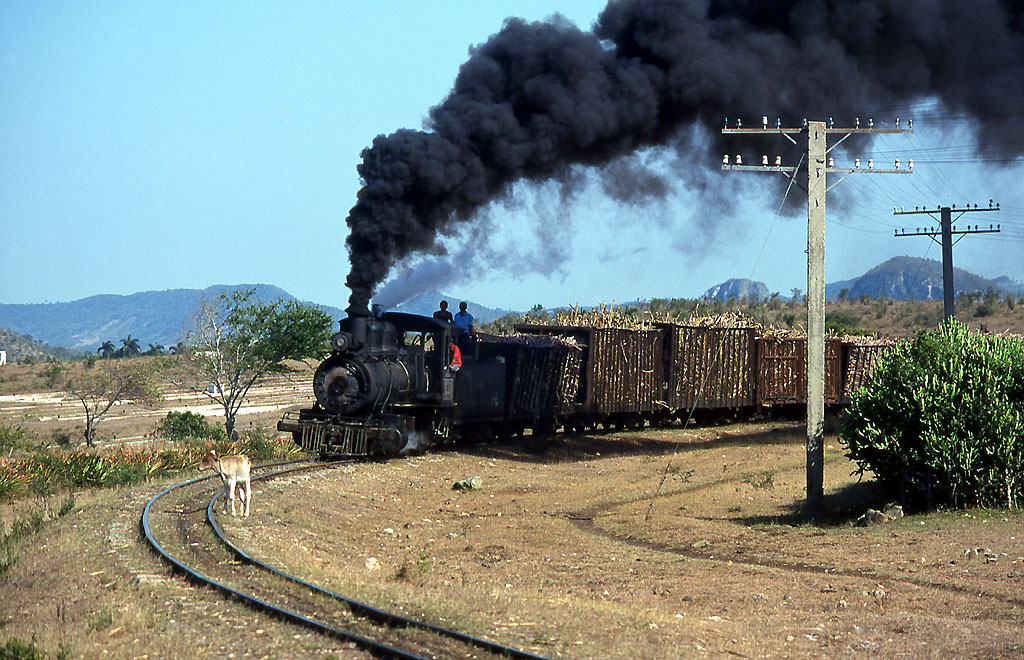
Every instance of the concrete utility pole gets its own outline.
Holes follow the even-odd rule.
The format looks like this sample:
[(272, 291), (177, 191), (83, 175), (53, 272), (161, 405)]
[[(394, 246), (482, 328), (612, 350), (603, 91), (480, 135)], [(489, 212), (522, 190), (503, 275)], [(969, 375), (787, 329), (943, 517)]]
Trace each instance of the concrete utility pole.
[[(807, 133), (806, 157), (808, 177), (808, 241), (807, 245), (808, 263), (807, 302), (808, 306), (807, 379), (807, 497), (804, 512), (810, 516), (818, 515), (823, 507), (823, 459), (825, 356), (824, 321), (826, 192), (832, 187), (826, 184), (826, 173), (845, 173), (833, 186), (850, 174), (857, 172), (911, 174), (914, 162), (910, 161), (908, 169), (900, 169), (898, 158), (893, 169), (875, 169), (873, 159), (868, 161), (868, 168), (860, 168), (860, 159), (855, 160), (855, 168), (837, 168), (827, 154), (853, 133), (904, 133), (913, 131), (913, 121), (903, 130), (896, 119), (896, 128), (876, 128), (872, 119), (863, 129), (858, 118), (853, 128), (834, 128), (832, 121), (804, 121), (802, 128), (783, 128), (777, 119), (775, 128), (769, 128), (766, 115), (760, 128), (743, 128), (738, 120), (736, 128), (729, 128), (727, 119), (722, 134), (780, 134), (794, 144), (800, 146), (792, 135)], [(784, 173), (793, 183), (802, 165), (784, 168), (778, 155), (773, 166), (769, 165), (768, 155), (762, 156), (762, 166), (744, 166), (738, 154), (735, 165), (730, 165), (728, 155), (723, 158), (723, 170), (730, 170)], [(827, 134), (845, 134), (829, 148)]]
[[(955, 313), (954, 304), (954, 293), (952, 248), (965, 234), (1000, 233), (999, 224), (994, 229), (991, 224), (988, 229), (980, 228), (976, 225), (974, 229), (958, 230), (952, 226), (952, 211), (957, 211), (955, 204), (951, 207), (939, 207), (935, 209), (917, 209), (910, 211), (903, 209), (894, 209), (894, 215), (927, 214), (934, 218), (933, 213), (940, 213), (940, 229), (918, 229), (914, 232), (909, 233), (905, 230), (895, 230), (895, 237), (914, 236), (930, 236), (934, 242), (936, 236), (941, 236), (943, 275), (944, 307), (944, 316), (946, 320), (953, 318)], [(988, 208), (968, 207), (959, 210), (958, 220), (964, 213), (982, 211), (999, 211), (999, 204), (993, 205), (990, 199)], [(954, 234), (961, 235), (955, 242), (951, 239)]]

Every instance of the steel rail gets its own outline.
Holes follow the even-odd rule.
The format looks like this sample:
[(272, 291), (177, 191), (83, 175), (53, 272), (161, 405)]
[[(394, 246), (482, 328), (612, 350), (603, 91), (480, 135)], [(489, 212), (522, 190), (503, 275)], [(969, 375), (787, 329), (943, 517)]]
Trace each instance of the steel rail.
[(516, 659), (541, 660), (551, 660), (545, 656), (536, 655), (528, 651), (489, 640), (451, 629), (386, 611), (326, 589), (273, 567), (252, 556), (236, 545), (226, 536), (214, 517), (215, 504), (223, 492), (218, 492), (211, 500), (207, 508), (207, 519), (216, 534), (226, 546), (234, 552), (237, 557), (250, 564), (257, 566), (287, 580), (304, 586), (319, 594), (346, 604), (352, 611), (390, 626), (417, 628), (460, 641), (497, 654)]
[[(470, 645), (492, 653), (517, 660), (551, 660), (547, 657), (521, 649), (387, 611), (331, 591), (275, 568), (250, 555), (230, 540), (215, 519), (214, 508), (223, 491), (219, 489), (208, 504), (206, 514), (208, 523), (222, 543), (242, 560), (265, 570), (285, 580), (305, 587), (317, 594), (325, 596), (345, 604), (352, 612), (391, 627), (415, 628)], [(418, 659), (422, 657), (377, 641), (313, 619), (288, 609), (277, 606), (217, 581), (188, 566), (168, 551), (155, 539), (149, 524), (149, 513), (156, 501), (173, 491), (213, 477), (203, 476), (168, 487), (147, 503), (141, 521), (144, 534), (154, 549), (176, 568), (200, 583), (212, 586), (225, 593), (236, 597), (260, 609), (314, 629), (343, 638), (376, 655), (386, 657)], [(320, 467), (320, 463), (264, 473), (255, 480), (265, 480), (292, 472)], [(288, 462), (259, 466), (263, 468), (293, 464)]]
[[(149, 522), (149, 514), (154, 504), (161, 498), (173, 491), (213, 477), (203, 476), (168, 487), (159, 493), (148, 502), (141, 517), (141, 526), (147, 540), (154, 549), (175, 568), (201, 584), (211, 586), (228, 595), (233, 596), (259, 609), (319, 631), (324, 632), (354, 643), (369, 652), (380, 657), (413, 660), (428, 660), (426, 658), (363, 636), (320, 622), (288, 609), (276, 606), (266, 601), (217, 581), (195, 570), (173, 555), (158, 542), (152, 532)], [(263, 475), (260, 479), (296, 470), (294, 468)], [(308, 465), (298, 469), (308, 469)]]

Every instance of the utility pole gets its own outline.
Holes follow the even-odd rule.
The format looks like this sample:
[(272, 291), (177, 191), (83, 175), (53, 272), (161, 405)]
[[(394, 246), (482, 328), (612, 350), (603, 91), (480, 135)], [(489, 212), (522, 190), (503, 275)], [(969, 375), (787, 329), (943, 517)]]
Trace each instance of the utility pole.
[[(901, 169), (897, 158), (893, 169), (875, 169), (873, 159), (869, 159), (867, 168), (860, 168), (860, 159), (856, 159), (854, 168), (835, 168), (833, 158), (826, 158), (829, 152), (853, 134), (905, 133), (913, 130), (912, 119), (906, 129), (901, 129), (897, 118), (895, 128), (876, 128), (870, 119), (867, 127), (861, 127), (859, 117), (852, 128), (835, 127), (832, 121), (804, 121), (801, 128), (783, 128), (777, 118), (775, 128), (769, 127), (766, 115), (760, 128), (743, 128), (740, 121), (731, 129), (726, 121), (722, 134), (780, 134), (796, 146), (801, 146), (793, 136), (806, 132), (806, 148), (808, 208), (807, 353), (807, 496), (804, 513), (809, 516), (819, 515), (823, 507), (823, 461), (825, 357), (824, 319), (825, 285), (825, 216), (827, 191), (851, 174), (858, 172), (912, 174), (913, 160), (909, 161), (907, 169)], [(791, 186), (801, 169), (804, 156), (795, 168), (781, 166), (781, 156), (776, 156), (775, 165), (769, 165), (768, 156), (763, 155), (761, 165), (743, 166), (740, 154), (736, 158), (736, 165), (731, 165), (727, 154), (723, 160), (722, 170), (777, 172), (788, 176)], [(826, 173), (844, 173), (842, 177), (829, 187), (826, 181)], [(828, 134), (844, 134), (841, 138), (829, 147), (827, 140)]]
[[(915, 236), (929, 236), (934, 242), (936, 236), (941, 236), (944, 302), (944, 317), (947, 321), (955, 316), (952, 248), (965, 234), (1000, 233), (999, 225), (985, 229), (975, 225), (972, 230), (969, 224), (966, 230), (956, 230), (953, 224), (952, 212), (958, 210), (954, 204), (952, 207), (945, 206), (934, 209), (917, 209), (910, 211), (894, 208), (894, 215), (927, 214), (934, 219), (933, 213), (940, 213), (940, 229), (929, 228), (923, 229), (917, 228), (915, 232), (907, 233), (907, 230), (895, 230), (894, 237)], [(988, 208), (978, 208), (976, 204), (959, 210), (958, 219), (968, 212), (989, 211), (999, 211), (999, 204), (993, 205), (990, 199)], [(953, 235), (961, 235), (956, 241), (951, 240)]]

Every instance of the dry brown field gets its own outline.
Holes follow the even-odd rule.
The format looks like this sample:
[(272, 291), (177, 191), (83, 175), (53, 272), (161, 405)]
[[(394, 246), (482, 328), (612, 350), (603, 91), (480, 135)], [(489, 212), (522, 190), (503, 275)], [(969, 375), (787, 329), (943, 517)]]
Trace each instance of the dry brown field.
[[(329, 588), (377, 605), (557, 658), (1015, 658), (1024, 655), (1024, 518), (1018, 510), (979, 510), (910, 515), (889, 524), (857, 528), (852, 521), (875, 502), (868, 484), (859, 483), (833, 432), (826, 436), (825, 485), (830, 516), (812, 523), (799, 517), (805, 483), (804, 429), (799, 422), (765, 422), (696, 429), (650, 429), (612, 434), (559, 437), (541, 452), (512, 445), (484, 445), (399, 459), (325, 468), (305, 478), (256, 486), (250, 519), (221, 519), (229, 533), (248, 553)], [(138, 487), (77, 493), (75, 509), (19, 544), (17, 563), (0, 577), (0, 642), (33, 640), (48, 657), (121, 658), (363, 658), (334, 641), (274, 619), (176, 576), (142, 542), (138, 529), (142, 507), (171, 481), (161, 479)], [(0, 524), (43, 506), (58, 507), (61, 497), (0, 505)], [(126, 413), (125, 436), (154, 424), (154, 418)], [(454, 481), (480, 476), (481, 489), (453, 491)], [(19, 409), (23, 419), (49, 417), (38, 409)]]
[[(84, 429), (84, 410), (79, 402), (48, 386), (43, 373), (47, 364), (7, 364), (0, 367), (0, 423), (19, 425), (44, 438), (58, 431), (69, 434), (75, 444), (81, 442)], [(116, 405), (100, 422), (98, 436), (102, 445), (148, 442), (160, 421), (171, 411), (189, 411), (207, 416), (212, 424), (223, 424), (223, 408), (203, 394), (171, 385), (157, 377), (163, 400), (152, 406), (137, 405), (131, 401)], [(291, 363), (295, 372), (270, 378), (251, 391), (237, 417), (236, 426), (240, 431), (257, 425), (272, 429), (285, 409), (312, 405), (314, 400), (311, 384), (313, 367), (303, 363)], [(83, 361), (61, 363), (73, 375), (87, 369)], [(145, 364), (152, 359), (143, 357), (130, 359)], [(92, 368), (102, 367), (102, 362)]]

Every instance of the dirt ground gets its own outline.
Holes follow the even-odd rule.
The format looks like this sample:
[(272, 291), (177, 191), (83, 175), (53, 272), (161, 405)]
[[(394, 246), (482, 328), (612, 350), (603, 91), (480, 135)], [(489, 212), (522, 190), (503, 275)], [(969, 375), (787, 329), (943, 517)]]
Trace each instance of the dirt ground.
[[(552, 657), (579, 658), (900, 658), (1018, 658), (1024, 650), (1024, 514), (1008, 510), (931, 513), (864, 528), (851, 524), (872, 502), (870, 488), (858, 483), (834, 436), (826, 437), (825, 496), (834, 515), (811, 525), (797, 516), (805, 488), (804, 428), (798, 423), (776, 422), (681, 430), (650, 429), (607, 435), (561, 437), (539, 453), (512, 446), (482, 446), (380, 462), (335, 466), (300, 478), (256, 486), (250, 519), (222, 519), (228, 532), (250, 553), (338, 592)], [(170, 574), (138, 540), (140, 507), (165, 484), (155, 483), (131, 490), (81, 493), (74, 512), (49, 524), (19, 547), (20, 560), (0, 578), (0, 641), (35, 639), (52, 658), (64, 644), (71, 657), (335, 657), (331, 642), (266, 617)], [(33, 502), (0, 508), (0, 520), (5, 522)], [(477, 488), (456, 490), (454, 484), (478, 476)]]

